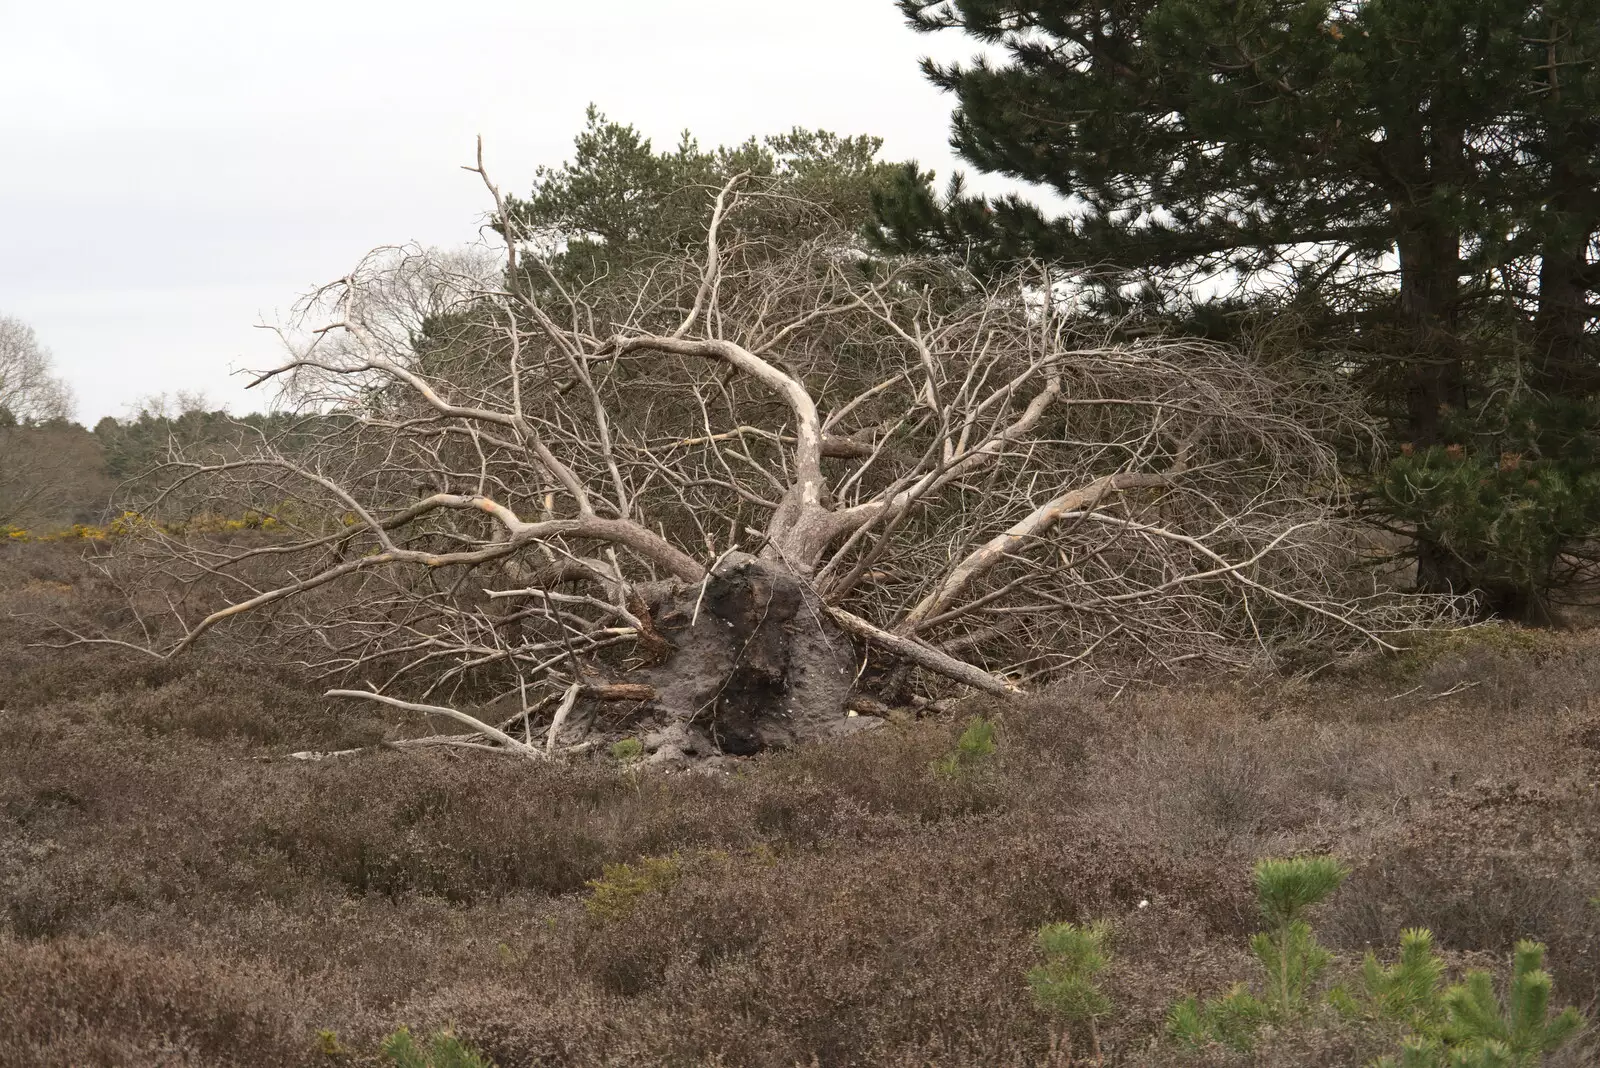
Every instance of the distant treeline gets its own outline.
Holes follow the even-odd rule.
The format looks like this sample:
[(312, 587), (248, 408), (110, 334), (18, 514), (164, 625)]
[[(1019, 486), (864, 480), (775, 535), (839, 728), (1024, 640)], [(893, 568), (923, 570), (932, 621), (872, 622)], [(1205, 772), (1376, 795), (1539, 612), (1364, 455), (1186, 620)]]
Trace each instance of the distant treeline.
[(178, 451), (191, 456), (246, 451), (254, 441), (278, 436), (301, 418), (283, 414), (254, 414), (235, 416), (220, 410), (185, 410), (177, 414), (146, 408), (131, 417), (104, 417), (91, 429), (64, 418), (26, 422), (8, 419), (0, 411), (0, 526), (47, 532), (80, 523), (100, 523), (124, 503), (117, 498), (137, 496), (139, 481)]

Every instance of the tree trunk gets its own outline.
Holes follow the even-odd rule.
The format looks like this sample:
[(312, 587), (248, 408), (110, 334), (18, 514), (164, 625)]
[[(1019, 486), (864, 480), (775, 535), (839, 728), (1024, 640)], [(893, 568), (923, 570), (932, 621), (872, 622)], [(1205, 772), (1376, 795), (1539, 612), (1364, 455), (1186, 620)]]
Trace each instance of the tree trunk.
[[(1445, 444), (1447, 414), (1466, 404), (1466, 390), (1459, 343), (1455, 331), (1456, 292), (1459, 280), (1459, 233), (1430, 221), (1403, 227), (1398, 243), (1401, 272), (1400, 310), (1411, 341), (1411, 366), (1406, 381), (1406, 436), (1418, 449)], [(1424, 528), (1416, 534), (1417, 590), (1431, 594), (1466, 593), (1476, 585), (1465, 562), (1438, 541)]]
[(1407, 378), (1406, 408), (1409, 439), (1420, 448), (1444, 443), (1444, 416), (1466, 404), (1466, 390), (1459, 342), (1456, 334), (1455, 311), (1459, 272), (1459, 233), (1435, 224), (1422, 224), (1402, 232), (1398, 244), (1401, 272), (1400, 299), (1401, 314), (1411, 343), (1411, 368)]
[(1597, 371), (1587, 336), (1589, 309), (1588, 263), (1585, 251), (1590, 235), (1585, 232), (1570, 239), (1564, 235), (1547, 241), (1542, 252), (1537, 313), (1534, 322), (1535, 340), (1530, 382), (1534, 388), (1548, 396), (1579, 395), (1593, 391), (1597, 384)]
[[(1599, 383), (1591, 346), (1587, 342), (1590, 290), (1594, 287), (1587, 253), (1600, 219), (1595, 175), (1591, 161), (1594, 133), (1587, 108), (1567, 104), (1567, 94), (1576, 89), (1581, 93), (1583, 72), (1593, 57), (1573, 52), (1571, 28), (1552, 16), (1547, 27), (1541, 118), (1534, 123), (1535, 150), (1549, 163), (1548, 185), (1536, 224), (1544, 228), (1535, 328), (1535, 341), (1530, 380), (1534, 388), (1548, 395), (1591, 393)], [(1576, 85), (1568, 81), (1571, 74), (1579, 77)]]

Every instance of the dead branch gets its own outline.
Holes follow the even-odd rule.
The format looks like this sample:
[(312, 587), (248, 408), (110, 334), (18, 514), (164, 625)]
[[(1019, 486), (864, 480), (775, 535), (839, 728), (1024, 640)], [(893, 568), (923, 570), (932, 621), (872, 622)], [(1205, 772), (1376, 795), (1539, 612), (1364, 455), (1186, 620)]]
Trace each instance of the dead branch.
[(476, 732), (499, 743), (508, 750), (530, 756), (538, 756), (538, 752), (499, 730), (467, 714), (451, 708), (404, 701), (379, 693), (364, 691), (334, 689), (327, 691), (326, 696), (335, 697), (348, 697), (374, 701), (413, 712), (442, 715), (456, 720), (472, 728)]
[[(1196, 660), (1237, 669), (1395, 646), (1405, 633), (1458, 620), (1461, 604), (1384, 589), (1354, 570), (1334, 440), (1371, 429), (1338, 377), (1180, 338), (1114, 343), (1081, 331), (1039, 271), (986, 282), (934, 263), (871, 261), (848, 234), (820, 231), (782, 246), (741, 232), (741, 210), (766, 195), (761, 179), (741, 175), (716, 195), (699, 252), (572, 292), (521, 238), (479, 156), (504, 243), (498, 273), (414, 249), (381, 249), (309, 300), (282, 365), (258, 375), (302, 414), (291, 429), (248, 448), (175, 450), (137, 506), (151, 526), (117, 546), (110, 564), (135, 572), (135, 630), (67, 636), (172, 657), (243, 618), (259, 621), (280, 649), (336, 682), (372, 678), (372, 689), (328, 692), (458, 721), (471, 733), (394, 744), (484, 747), (548, 758), (567, 723), (649, 725), (687, 745), (740, 753), (828, 732), (854, 708), (937, 700), (953, 684), (1002, 695), (1081, 673), (1128, 679)], [(270, 533), (241, 538), (194, 521), (249, 512), (274, 517)], [(497, 728), (464, 711), (510, 697), (521, 711)]]

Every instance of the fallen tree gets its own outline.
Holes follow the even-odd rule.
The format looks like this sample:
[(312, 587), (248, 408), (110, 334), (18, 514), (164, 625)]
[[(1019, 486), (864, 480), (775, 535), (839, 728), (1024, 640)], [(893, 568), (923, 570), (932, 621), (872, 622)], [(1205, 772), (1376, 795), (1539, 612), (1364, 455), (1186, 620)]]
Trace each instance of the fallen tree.
[(307, 304), (308, 329), (284, 334), (290, 357), (256, 382), (278, 384), (306, 416), (286, 432), (224, 458), (172, 454), (144, 516), (258, 510), (278, 531), (268, 540), (176, 534), (154, 522), (116, 551), (171, 579), (225, 583), (230, 603), (191, 611), (183, 600), (161, 602), (179, 629), (173, 641), (76, 635), (175, 657), (241, 616), (261, 619), (281, 648), (342, 684), (330, 692), (456, 723), (456, 731), (407, 744), (473, 746), (542, 759), (603, 728), (646, 730), (660, 758), (687, 752), (749, 753), (849, 728), (852, 708), (881, 710), (957, 684), (1003, 695), (1079, 672), (1146, 676), (1191, 661), (1238, 667), (1392, 646), (1398, 635), (1454, 618), (1454, 601), (1386, 592), (1354, 571), (1333, 442), (1368, 430), (1338, 379), (1187, 339), (1108, 344), (1075, 333), (1053, 276), (1040, 268), (988, 283), (928, 263), (875, 261), (798, 206), (794, 241), (746, 238), (737, 227), (742, 207), (779, 193), (738, 177), (715, 195), (702, 252), (570, 291), (525, 240), (479, 160), (503, 245), (499, 267), (407, 249), (378, 251)]

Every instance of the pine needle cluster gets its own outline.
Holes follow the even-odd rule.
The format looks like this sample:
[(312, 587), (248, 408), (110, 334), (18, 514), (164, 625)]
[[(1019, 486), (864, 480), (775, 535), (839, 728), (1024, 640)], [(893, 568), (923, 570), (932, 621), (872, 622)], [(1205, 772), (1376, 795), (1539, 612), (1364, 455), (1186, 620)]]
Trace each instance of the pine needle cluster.
[(981, 716), (971, 719), (950, 753), (935, 762), (934, 769), (937, 773), (949, 777), (955, 777), (979, 767), (996, 752), (995, 723)]
[(458, 1039), (449, 1031), (437, 1032), (427, 1039), (425, 1048), (420, 1046), (407, 1028), (402, 1027), (383, 1041), (381, 1049), (385, 1057), (398, 1068), (496, 1068), (493, 1064)]
[(1281, 1024), (1305, 1015), (1311, 1005), (1309, 993), (1332, 960), (1332, 954), (1317, 941), (1303, 914), (1338, 890), (1349, 870), (1332, 856), (1261, 860), (1255, 867), (1256, 896), (1267, 928), (1253, 936), (1250, 945), (1265, 974), (1260, 997), (1240, 983), (1223, 997), (1204, 1002), (1190, 997), (1174, 1007), (1168, 1021), (1169, 1034), (1182, 1044), (1193, 1047), (1215, 1042), (1243, 1050), (1252, 1046), (1258, 1028), (1268, 1023)]
[(1095, 977), (1109, 963), (1110, 926), (1102, 920), (1086, 924), (1059, 923), (1042, 926), (1037, 935), (1037, 947), (1046, 960), (1028, 972), (1027, 978), (1036, 1005), (1067, 1027), (1086, 1029), (1091, 1056), (1098, 1062), (1100, 1055), (1097, 1022), (1111, 1014), (1111, 1001), (1097, 984)]
[(1401, 1034), (1399, 1054), (1379, 1058), (1372, 1068), (1535, 1068), (1585, 1027), (1586, 1019), (1575, 1007), (1552, 1013), (1553, 979), (1543, 967), (1545, 946), (1528, 940), (1517, 943), (1509, 979), (1499, 994), (1488, 971), (1470, 971), (1460, 983), (1446, 986), (1446, 964), (1435, 950), (1432, 932), (1420, 928), (1403, 931), (1396, 960), (1386, 965), (1368, 951), (1353, 986), (1336, 985), (1319, 996), (1318, 982), (1333, 961), (1333, 954), (1318, 943), (1304, 914), (1339, 889), (1349, 870), (1332, 856), (1259, 861), (1255, 870), (1256, 894), (1266, 927), (1251, 938), (1251, 948), (1264, 973), (1259, 995), (1241, 982), (1222, 997), (1202, 1001), (1192, 997), (1175, 1004), (1168, 1018), (1168, 1034), (1181, 1045), (1195, 1049), (1214, 1044), (1248, 1051), (1264, 1026), (1282, 1027), (1306, 1019), (1325, 1004), (1347, 1019)]

